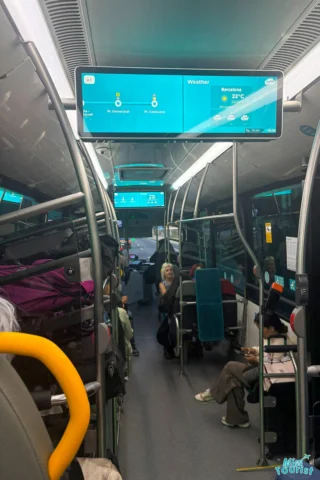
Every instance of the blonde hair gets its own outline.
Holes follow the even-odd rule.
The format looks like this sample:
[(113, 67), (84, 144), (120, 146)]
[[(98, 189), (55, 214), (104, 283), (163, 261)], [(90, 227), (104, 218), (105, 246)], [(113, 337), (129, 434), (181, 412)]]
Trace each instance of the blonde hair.
[[(18, 321), (16, 317), (15, 310), (14, 306), (8, 301), (0, 296), (0, 332), (16, 332), (20, 331), (20, 327)], [(5, 354), (5, 359), (6, 357), (10, 362), (13, 356), (10, 354)]]
[[(165, 276), (165, 272), (166, 268), (171, 267), (171, 268), (173, 272), (173, 265), (170, 263), (164, 263), (161, 268), (161, 277), (163, 281), (166, 280)], [(174, 276), (174, 271), (173, 274)]]

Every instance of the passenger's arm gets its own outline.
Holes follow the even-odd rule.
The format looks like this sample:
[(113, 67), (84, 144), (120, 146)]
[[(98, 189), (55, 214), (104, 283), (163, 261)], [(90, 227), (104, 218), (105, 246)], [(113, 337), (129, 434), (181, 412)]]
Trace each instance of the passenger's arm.
[(163, 295), (164, 295), (168, 292), (167, 291), (163, 283), (161, 282), (159, 285), (160, 294)]

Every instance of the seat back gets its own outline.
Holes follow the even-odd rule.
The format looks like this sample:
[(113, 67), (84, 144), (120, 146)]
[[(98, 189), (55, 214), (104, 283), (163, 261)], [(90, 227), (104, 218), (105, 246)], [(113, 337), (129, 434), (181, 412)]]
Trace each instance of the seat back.
[[(183, 323), (182, 328), (187, 329), (192, 329), (192, 325), (197, 324), (197, 310), (196, 305), (185, 305), (183, 308)], [(196, 295), (195, 282), (188, 280), (182, 282), (182, 297), (183, 301), (188, 302), (196, 302)], [(180, 286), (176, 293), (176, 303), (178, 307), (178, 311), (181, 311), (179, 303), (180, 301)]]
[(197, 312), (198, 322), (199, 340), (202, 342), (220, 341), (224, 339), (224, 320), (222, 304), (222, 300), (219, 269), (213, 268), (207, 269), (200, 269), (195, 272), (196, 284)]
[(11, 365), (4, 357), (0, 355), (0, 403), (1, 421), (0, 431), (1, 445), (0, 452), (1, 480), (13, 480), (17, 479), (30, 480), (49, 480), (48, 471), (48, 461), (53, 449), (52, 444), (42, 419), (27, 389), (19, 376)]

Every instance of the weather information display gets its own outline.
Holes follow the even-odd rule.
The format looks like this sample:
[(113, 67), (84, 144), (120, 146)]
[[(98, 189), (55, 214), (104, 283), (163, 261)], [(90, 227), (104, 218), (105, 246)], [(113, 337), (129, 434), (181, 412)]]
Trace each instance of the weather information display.
[(114, 195), (114, 204), (115, 208), (138, 208), (161, 207), (165, 207), (165, 196), (164, 192), (158, 191), (150, 192), (144, 191), (140, 191), (130, 192), (124, 191), (126, 192), (116, 192)]
[(239, 138), (258, 139), (271, 139), (281, 137), (282, 123), (282, 86), (283, 80), (281, 72), (258, 71), (218, 71), (214, 70), (204, 71), (184, 71), (178, 74), (179, 70), (121, 69), (105, 67), (80, 68), (76, 69), (78, 122), (79, 133), (82, 138), (128, 139), (151, 138), (173, 138), (177, 140), (197, 140), (222, 138), (227, 140)]

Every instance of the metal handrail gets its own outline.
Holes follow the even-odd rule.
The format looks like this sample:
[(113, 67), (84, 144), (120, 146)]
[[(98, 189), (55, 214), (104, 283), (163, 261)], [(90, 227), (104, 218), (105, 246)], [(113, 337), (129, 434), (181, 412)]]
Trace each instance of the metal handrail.
[(232, 213), (227, 214), (215, 215), (214, 215), (202, 217), (198, 217), (190, 219), (181, 220), (181, 223), (186, 223), (193, 222), (201, 220), (203, 221), (210, 220), (233, 220), (234, 218), (234, 214)]
[(96, 185), (105, 217), (106, 227), (106, 233), (110, 235), (112, 232), (112, 225), (109, 214), (108, 209), (104, 195), (104, 188), (102, 185), (96, 170), (93, 164), (92, 160), (85, 147), (83, 142), (80, 138), (77, 142), (80, 150), (82, 154), (86, 160)]
[(61, 208), (75, 204), (79, 202), (83, 202), (85, 198), (85, 194), (81, 192), (76, 193), (38, 204), (29, 207), (5, 214), (0, 217), (0, 226), (8, 223), (20, 220), (22, 218), (26, 218), (38, 215), (42, 213), (45, 213), (58, 208)]
[(208, 162), (203, 172), (200, 183), (197, 193), (194, 210), (193, 217), (196, 218), (198, 214), (198, 213), (200, 198), (202, 191), (203, 187), (207, 174), (210, 164)]
[[(301, 110), (302, 106), (301, 101), (297, 100), (288, 100), (283, 102), (283, 111), (286, 112), (295, 113), (299, 113)], [(76, 100), (72, 98), (64, 98), (61, 100), (66, 110), (76, 110)], [(53, 108), (52, 104), (49, 99), (48, 105), (49, 109), (49, 110), (53, 110)]]
[(188, 194), (192, 183), (193, 177), (191, 177), (187, 185), (184, 195), (181, 208), (180, 215), (180, 221), (184, 220), (183, 219), (183, 215), (185, 207)]
[[(55, 395), (51, 395), (51, 407), (56, 406), (68, 405), (67, 404), (67, 399), (65, 395), (66, 394), (59, 394)], [(88, 395), (89, 396), (94, 394), (99, 390), (101, 386), (99, 382), (91, 382), (84, 385), (86, 391)]]
[(179, 187), (176, 192), (173, 203), (172, 207), (171, 218), (170, 216), (170, 221), (172, 224), (174, 217), (174, 212), (178, 196), (180, 191), (180, 187)]

